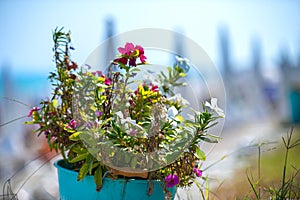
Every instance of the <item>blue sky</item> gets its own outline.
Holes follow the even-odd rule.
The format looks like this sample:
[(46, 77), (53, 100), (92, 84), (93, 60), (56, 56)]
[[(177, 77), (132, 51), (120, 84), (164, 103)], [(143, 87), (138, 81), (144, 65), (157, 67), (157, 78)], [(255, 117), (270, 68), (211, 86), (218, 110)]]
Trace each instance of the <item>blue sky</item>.
[(195, 41), (202, 47), (217, 65), (219, 64), (218, 45), (218, 29), (222, 26), (227, 26), (230, 34), (231, 47), (234, 63), (242, 67), (251, 60), (250, 41), (254, 38), (258, 38), (262, 43), (263, 54), (265, 65), (269, 66), (274, 64), (281, 48), (285, 48), (289, 50), (294, 59), (300, 52), (300, 1), (293, 0), (281, 1), (277, 0), (273, 1), (269, 0), (237, 1), (232, 0), (226, 1), (217, 0), (207, 1), (197, 1), (189, 0), (185, 1), (171, 0), (159, 1), (134, 0), (94, 1), (90, 0), (86, 1), (67, 0), (63, 1), (55, 0), (36, 1), (32, 0), (25, 1), (17, 0), (0, 0), (0, 25), (1, 29), (0, 46), (0, 66), (10, 66), (17, 71), (50, 71), (52, 66), (52, 46), (51, 31), (58, 26), (63, 26), (72, 32), (73, 43), (76, 48), (73, 58), (81, 64), (88, 55), (104, 38), (105, 19), (112, 16), (116, 23), (116, 34), (140, 28), (160, 28), (181, 30), (183, 34)]

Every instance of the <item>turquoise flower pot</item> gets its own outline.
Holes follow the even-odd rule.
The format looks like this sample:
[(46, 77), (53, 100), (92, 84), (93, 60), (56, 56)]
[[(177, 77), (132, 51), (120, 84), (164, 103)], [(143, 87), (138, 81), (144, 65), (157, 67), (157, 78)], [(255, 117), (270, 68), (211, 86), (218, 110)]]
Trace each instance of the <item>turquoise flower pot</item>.
[[(54, 165), (58, 171), (58, 178), (59, 186), (60, 200), (80, 200), (84, 199), (91, 200), (141, 200), (164, 200), (165, 196), (163, 189), (163, 184), (159, 181), (153, 181), (154, 186), (152, 195), (149, 196), (147, 192), (148, 190), (148, 180), (136, 179), (125, 179), (119, 178), (115, 180), (108, 178), (103, 178), (103, 186), (99, 192), (96, 191), (96, 187), (93, 176), (86, 176), (82, 181), (77, 181), (78, 172), (73, 171), (65, 168), (60, 165), (61, 160), (54, 163)], [(173, 200), (176, 192), (176, 187), (168, 188), (172, 195), (172, 200)]]
[(290, 101), (291, 113), (291, 119), (293, 123), (300, 123), (300, 89), (296, 90), (298, 89), (292, 89), (290, 92), (289, 97)]

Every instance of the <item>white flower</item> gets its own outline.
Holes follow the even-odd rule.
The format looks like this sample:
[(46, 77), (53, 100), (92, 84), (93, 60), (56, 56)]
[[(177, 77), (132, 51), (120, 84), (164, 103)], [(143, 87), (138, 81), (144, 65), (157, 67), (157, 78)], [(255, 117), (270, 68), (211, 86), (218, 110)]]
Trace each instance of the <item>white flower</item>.
[(124, 118), (123, 113), (121, 111), (117, 111), (119, 112), (116, 112), (116, 115), (120, 118), (121, 124), (128, 123), (135, 125), (136, 125), (136, 124), (135, 120), (131, 119), (130, 117)]
[(178, 114), (178, 110), (173, 106), (169, 108), (167, 112), (168, 118), (174, 120), (177, 114)]
[(143, 130), (143, 128), (139, 125), (136, 123), (136, 121), (129, 117), (125, 118), (124, 117), (123, 113), (121, 111), (117, 111), (119, 112), (116, 112), (116, 114), (120, 119), (121, 124), (125, 124), (125, 128), (129, 128), (128, 125), (129, 124), (130, 124), (137, 128), (141, 130)]
[(205, 106), (216, 112), (220, 117), (225, 117), (224, 111), (220, 108), (218, 107), (217, 102), (218, 101), (217, 98), (211, 98), (211, 103), (207, 102), (206, 100), (205, 105)]
[(167, 99), (170, 101), (173, 101), (178, 102), (184, 106), (191, 104), (188, 102), (190, 101), (188, 101), (182, 97), (180, 93), (176, 94), (173, 96)]
[(124, 119), (123, 113), (121, 111), (117, 111), (119, 112), (116, 112), (116, 114), (121, 120)]
[(178, 110), (173, 106), (169, 108), (167, 112), (168, 118), (169, 122), (170, 121), (173, 128), (177, 127), (177, 121), (176, 123), (175, 118), (178, 114)]

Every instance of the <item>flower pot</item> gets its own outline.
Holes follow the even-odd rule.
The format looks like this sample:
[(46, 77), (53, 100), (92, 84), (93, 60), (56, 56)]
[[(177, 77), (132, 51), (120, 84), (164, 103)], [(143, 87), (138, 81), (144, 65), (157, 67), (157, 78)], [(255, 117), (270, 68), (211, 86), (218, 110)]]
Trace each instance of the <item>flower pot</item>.
[[(106, 200), (104, 199), (113, 200), (165, 200), (165, 193), (163, 189), (163, 183), (159, 181), (153, 181), (153, 192), (149, 197), (148, 192), (148, 179), (127, 179), (119, 178), (115, 180), (108, 178), (103, 178), (103, 186), (99, 192), (96, 191), (96, 187), (93, 176), (86, 176), (82, 181), (77, 181), (78, 172), (73, 171), (69, 169), (62, 167), (61, 164), (62, 160), (55, 162), (54, 166), (57, 168), (58, 172), (59, 190), (60, 196), (60, 200), (80, 200), (84, 199), (93, 200)], [(168, 189), (172, 195), (173, 200), (176, 192), (176, 187)]]
[(291, 113), (291, 117), (292, 123), (300, 123), (300, 103), (299, 105), (300, 99), (300, 86), (297, 87), (299, 88), (292, 88), (289, 95), (290, 107)]

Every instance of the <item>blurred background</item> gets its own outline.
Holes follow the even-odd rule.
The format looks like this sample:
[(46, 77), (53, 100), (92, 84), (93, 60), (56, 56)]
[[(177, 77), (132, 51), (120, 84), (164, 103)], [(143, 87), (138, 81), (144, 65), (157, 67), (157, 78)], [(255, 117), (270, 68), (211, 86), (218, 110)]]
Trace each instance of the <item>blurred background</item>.
[[(210, 166), (205, 172), (211, 179), (211, 188), (216, 199), (241, 197), (249, 192), (250, 186), (246, 181), (245, 171), (256, 165), (257, 145), (264, 143), (263, 150), (266, 160), (266, 177), (275, 177), (269, 182), (280, 181), (279, 177), (273, 175), (282, 173), (274, 170), (274, 174), (268, 174), (272, 169), (267, 166), (282, 166), (282, 159), (274, 159), (282, 155), (280, 138), (293, 126), (295, 137), (299, 138), (300, 102), (300, 2), (296, 0), (278, 1), (265, 0), (239, 1), (231, 0), (227, 1), (215, 0), (209, 1), (181, 0), (147, 1), (143, 0), (85, 1), (70, 1), (0, 0), (0, 125), (0, 189), (4, 186), (4, 182), (10, 178), (13, 192), (18, 192), (18, 199), (58, 199), (56, 172), (52, 165), (54, 159), (48, 161), (54, 154), (49, 154), (45, 157), (34, 159), (46, 153), (43, 137), (38, 138), (33, 134), (31, 128), (23, 124), (31, 107), (36, 106), (42, 98), (50, 95), (51, 86), (47, 78), (49, 74), (55, 67), (52, 61), (52, 31), (57, 27), (64, 27), (72, 32), (72, 42), (75, 49), (71, 58), (81, 65), (94, 48), (108, 38), (124, 32), (142, 28), (159, 28), (176, 31), (191, 39), (201, 47), (211, 59), (222, 76), (226, 92), (226, 118), (220, 141), (209, 154), (206, 166)], [(200, 199), (200, 194), (193, 188), (180, 191), (177, 199)], [(300, 149), (296, 148), (290, 159), (296, 168), (300, 168), (299, 154)], [(184, 41), (179, 41), (174, 38), (174, 43), (170, 44), (170, 49), (185, 50)]]

